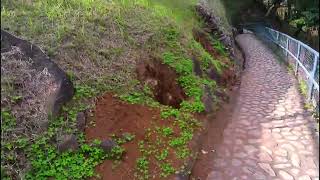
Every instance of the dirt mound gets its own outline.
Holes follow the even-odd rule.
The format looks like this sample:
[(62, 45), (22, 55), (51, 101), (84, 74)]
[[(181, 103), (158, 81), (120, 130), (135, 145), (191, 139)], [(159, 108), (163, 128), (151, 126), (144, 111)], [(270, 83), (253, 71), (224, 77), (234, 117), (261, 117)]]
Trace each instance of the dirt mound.
[[(96, 172), (101, 175), (101, 179), (109, 180), (128, 179), (135, 179), (136, 161), (141, 155), (138, 143), (143, 140), (146, 142), (151, 141), (155, 141), (154, 137), (146, 137), (147, 129), (152, 128), (156, 125), (160, 127), (163, 126), (169, 127), (171, 120), (167, 121), (162, 120), (160, 116), (160, 111), (157, 109), (135, 104), (128, 104), (115, 97), (111, 94), (106, 94), (97, 101), (95, 110), (94, 111), (95, 116), (94, 119), (95, 125), (86, 124), (88, 125), (85, 131), (87, 141), (91, 141), (95, 139), (103, 140), (109, 138), (111, 134), (115, 134), (116, 136), (120, 136), (125, 133), (129, 133), (135, 135), (135, 138), (131, 141), (123, 145), (126, 150), (126, 153), (121, 162), (114, 168), (114, 164), (111, 160), (106, 160), (101, 164), (96, 167)], [(159, 173), (159, 168), (156, 163), (156, 161), (150, 161), (150, 174), (155, 174)], [(172, 160), (172, 166), (179, 167), (173, 156), (168, 159)], [(160, 179), (166, 179), (165, 177)]]
[(176, 80), (177, 76), (174, 70), (170, 69), (167, 65), (162, 64), (160, 61), (155, 60), (152, 62), (147, 62), (145, 61), (138, 64), (137, 69), (138, 79), (148, 85), (151, 86), (155, 99), (159, 102), (164, 105), (169, 105), (176, 108), (180, 108), (180, 103), (187, 97), (184, 92), (182, 88), (178, 85)]

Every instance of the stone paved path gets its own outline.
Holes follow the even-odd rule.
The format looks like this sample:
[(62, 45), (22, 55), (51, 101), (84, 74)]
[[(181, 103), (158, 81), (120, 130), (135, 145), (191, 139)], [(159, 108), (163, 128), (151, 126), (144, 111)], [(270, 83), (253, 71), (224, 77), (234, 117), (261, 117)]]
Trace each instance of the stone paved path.
[(245, 52), (246, 56), (246, 68), (242, 78), (240, 90), (240, 96), (231, 120), (225, 129), (223, 142), (216, 149), (214, 161), (214, 170), (208, 175), (207, 180), (237, 180), (244, 179), (253, 180), (257, 179), (266, 180), (319, 180), (319, 145), (318, 136), (315, 130), (315, 124), (309, 113), (304, 110), (300, 94), (297, 89), (296, 82), (293, 76), (289, 75), (285, 68), (280, 66), (272, 52), (251, 34), (242, 34), (237, 37), (237, 40)]

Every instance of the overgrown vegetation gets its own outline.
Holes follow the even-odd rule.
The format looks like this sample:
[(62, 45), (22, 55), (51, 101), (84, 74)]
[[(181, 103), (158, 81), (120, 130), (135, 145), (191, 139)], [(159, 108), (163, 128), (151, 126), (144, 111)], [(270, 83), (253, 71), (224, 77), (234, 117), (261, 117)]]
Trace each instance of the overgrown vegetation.
[[(14, 139), (2, 139), (1, 155), (6, 158), (1, 160), (1, 166), (5, 172), (2, 179), (24, 177), (28, 179), (46, 179), (52, 177), (59, 179), (81, 179), (94, 176), (94, 167), (105, 159), (120, 160), (125, 150), (121, 145), (134, 139), (134, 135), (126, 134), (123, 139), (116, 139), (118, 146), (114, 147), (111, 152), (106, 154), (98, 145), (100, 141), (85, 142), (83, 134), (76, 129), (76, 119), (78, 112), (93, 108), (91, 99), (98, 96), (107, 91), (116, 92), (121, 99), (132, 104), (143, 104), (161, 109), (162, 120), (170, 122), (168, 126), (146, 130), (146, 138), (155, 137), (155, 141), (141, 141), (139, 145), (142, 156), (136, 160), (136, 176), (140, 179), (148, 179), (152, 176), (149, 171), (151, 161), (156, 158), (157, 166), (161, 171), (159, 177), (167, 177), (182, 169), (182, 167), (174, 167), (168, 157), (174, 157), (182, 161), (193, 155), (189, 147), (189, 143), (192, 139), (195, 131), (201, 127), (201, 123), (194, 118), (194, 113), (202, 113), (205, 107), (202, 101), (204, 94), (204, 85), (214, 90), (218, 88), (217, 84), (206, 75), (201, 77), (194, 75), (191, 57), (195, 55), (201, 62), (201, 68), (205, 73), (212, 66), (221, 74), (226, 66), (217, 59), (209, 54), (201, 45), (192, 38), (192, 28), (202, 25), (194, 11), (195, 0), (126, 0), (116, 1), (94, 0), (36, 0), (31, 2), (22, 0), (12, 1), (6, 0), (1, 2), (1, 26), (17, 35), (22, 36), (42, 47), (67, 74), (74, 84), (76, 92), (71, 102), (64, 106), (59, 117), (51, 119), (47, 131), (36, 135), (18, 136)], [(147, 58), (154, 55), (177, 72), (178, 76), (177, 81), (188, 97), (180, 105), (179, 109), (161, 105), (154, 100), (150, 88), (136, 80), (134, 69), (138, 60)], [(76, 134), (81, 147), (77, 151), (59, 152), (55, 145), (56, 137), (62, 134)], [(16, 126), (17, 113), (12, 112), (11, 106), (5, 105), (1, 102), (1, 125), (2, 135), (11, 132)], [(219, 41), (212, 39), (212, 45), (220, 53), (226, 56), (226, 50)], [(10, 101), (14, 104), (26, 97), (18, 93), (10, 93)], [(26, 157), (24, 161), (17, 160), (22, 157)], [(30, 168), (24, 165), (29, 162)]]

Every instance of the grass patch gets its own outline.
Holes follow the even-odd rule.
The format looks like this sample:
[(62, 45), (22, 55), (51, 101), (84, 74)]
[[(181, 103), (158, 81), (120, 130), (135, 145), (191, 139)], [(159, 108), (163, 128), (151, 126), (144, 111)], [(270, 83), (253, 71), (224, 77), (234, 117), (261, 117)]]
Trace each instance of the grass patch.
[(300, 80), (299, 83), (299, 89), (301, 93), (304, 97), (307, 97), (308, 89), (307, 83), (303, 80)]

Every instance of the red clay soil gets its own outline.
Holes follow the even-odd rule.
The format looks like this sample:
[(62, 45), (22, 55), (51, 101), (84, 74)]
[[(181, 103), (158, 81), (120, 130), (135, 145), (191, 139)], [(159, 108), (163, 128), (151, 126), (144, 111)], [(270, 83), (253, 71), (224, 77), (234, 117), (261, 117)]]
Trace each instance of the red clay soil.
[(154, 60), (150, 62), (143, 61), (137, 65), (137, 73), (139, 81), (145, 83), (151, 87), (155, 98), (157, 101), (164, 105), (169, 105), (176, 108), (179, 108), (182, 101), (187, 98), (187, 97), (182, 88), (178, 85), (176, 80), (177, 76), (176, 72), (166, 65), (162, 64), (160, 60)]
[[(134, 140), (123, 145), (126, 150), (126, 152), (120, 164), (115, 168), (112, 167), (113, 163), (109, 160), (106, 160), (101, 164), (96, 167), (96, 172), (100, 175), (102, 180), (131, 180), (136, 179), (134, 175), (136, 167), (136, 159), (141, 157), (138, 146), (138, 142), (142, 140), (148, 141), (153, 141), (153, 136), (149, 139), (145, 139), (146, 129), (154, 127), (155, 125), (160, 126), (170, 126), (169, 121), (167, 120), (161, 120), (160, 114), (159, 110), (141, 105), (129, 104), (118, 99), (111, 94), (106, 94), (97, 101), (94, 115), (95, 126), (88, 125), (85, 131), (87, 141), (91, 141), (95, 139), (106, 140), (104, 139), (109, 139), (111, 134), (120, 135), (124, 133), (130, 133), (135, 135)], [(160, 168), (153, 162), (156, 162), (150, 159), (150, 175), (158, 174)], [(170, 163), (176, 168), (182, 165), (175, 161), (175, 157), (169, 157), (167, 158), (173, 161)], [(172, 179), (172, 177), (167, 178), (160, 178), (163, 179)], [(178, 130), (173, 128), (176, 134)], [(172, 156), (175, 153), (171, 152)]]
[[(230, 101), (222, 106), (222, 108), (211, 118), (207, 125), (205, 134), (204, 134), (202, 142), (202, 146), (191, 174), (190, 179), (201, 180), (206, 180), (208, 175), (212, 170), (214, 165), (215, 153), (215, 149), (219, 143), (223, 140), (223, 132), (232, 116), (237, 99), (239, 91), (239, 87), (234, 86), (232, 91), (228, 92), (228, 96), (230, 97)], [(203, 150), (208, 153), (203, 154), (202, 151)]]

